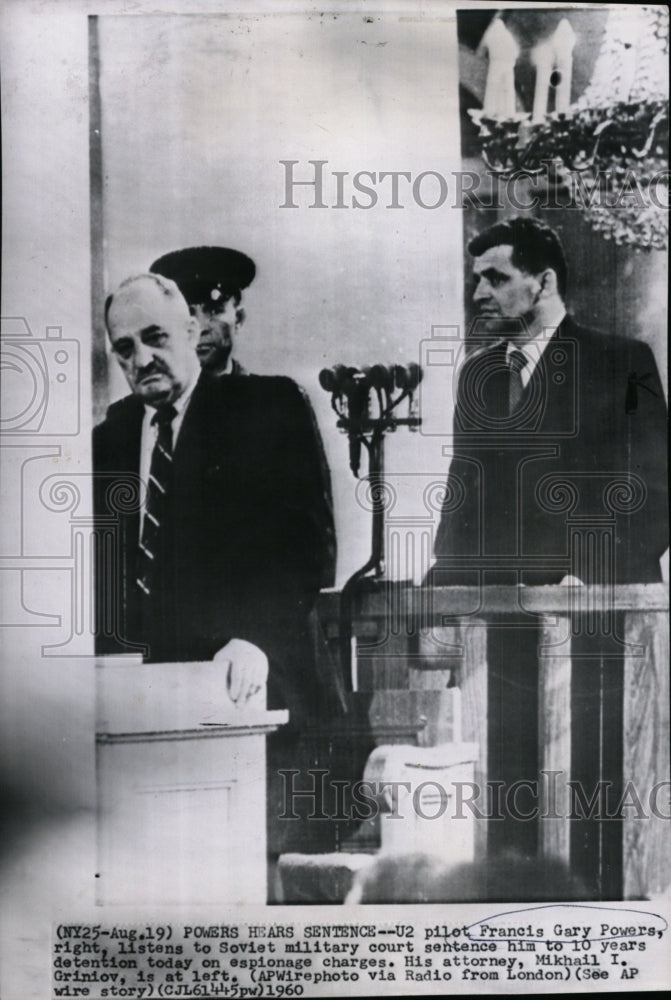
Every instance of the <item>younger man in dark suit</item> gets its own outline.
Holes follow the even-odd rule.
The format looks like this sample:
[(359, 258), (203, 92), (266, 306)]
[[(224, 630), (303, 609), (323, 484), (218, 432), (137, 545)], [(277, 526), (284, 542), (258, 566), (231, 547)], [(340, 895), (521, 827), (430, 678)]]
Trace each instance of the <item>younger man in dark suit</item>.
[[(606, 779), (616, 801), (622, 778), (619, 751), (623, 722), (623, 628), (621, 618), (609, 613), (606, 603), (610, 585), (660, 581), (660, 559), (668, 544), (666, 455), (667, 429), (665, 401), (652, 351), (642, 342), (584, 328), (566, 313), (567, 264), (556, 232), (533, 218), (512, 218), (477, 235), (467, 247), (473, 258), (475, 322), (459, 373), (454, 421), (453, 449), (443, 510), (434, 548), (436, 559), (427, 582), (470, 586), (567, 583), (604, 585), (604, 614), (571, 617), (572, 683), (571, 777), (589, 788)], [(488, 704), (497, 707), (488, 718), (488, 776), (510, 788), (519, 779), (538, 779), (538, 631), (532, 616), (488, 618)], [(571, 829), (573, 862), (591, 879), (597, 871), (598, 895), (618, 897), (617, 870), (621, 862), (622, 837), (617, 824), (574, 824)], [(527, 852), (537, 848), (535, 823), (490, 823), (490, 848), (514, 845)]]
[(505, 583), (550, 584), (569, 576), (584, 583), (648, 582), (661, 579), (659, 560), (668, 545), (666, 483), (666, 411), (664, 397), (652, 352), (645, 343), (583, 328), (568, 315), (564, 304), (568, 269), (557, 233), (535, 219), (513, 218), (479, 234), (468, 246), (473, 257), (474, 303), (477, 314), (475, 348), (464, 360), (459, 376), (448, 492), (435, 545), (434, 582), (471, 584)]

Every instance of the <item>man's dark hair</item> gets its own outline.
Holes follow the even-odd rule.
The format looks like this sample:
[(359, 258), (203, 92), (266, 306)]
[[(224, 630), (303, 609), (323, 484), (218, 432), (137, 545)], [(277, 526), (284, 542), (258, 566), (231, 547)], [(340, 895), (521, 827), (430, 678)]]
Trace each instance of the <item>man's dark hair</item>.
[(567, 279), (567, 266), (565, 256), (557, 233), (547, 225), (535, 219), (523, 217), (515, 217), (495, 225), (474, 237), (468, 244), (468, 250), (472, 257), (478, 257), (491, 248), (502, 245), (510, 245), (512, 249), (512, 262), (514, 266), (528, 274), (536, 275), (547, 268), (552, 268), (556, 273), (558, 290), (561, 297), (565, 295)]

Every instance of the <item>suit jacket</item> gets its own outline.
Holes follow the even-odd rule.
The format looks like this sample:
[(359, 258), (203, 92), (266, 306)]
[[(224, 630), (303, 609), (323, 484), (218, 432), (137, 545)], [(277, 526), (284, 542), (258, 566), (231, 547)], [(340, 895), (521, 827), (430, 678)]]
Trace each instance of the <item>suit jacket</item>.
[(173, 454), (173, 481), (163, 518), (151, 614), (147, 614), (135, 582), (140, 518), (137, 492), (143, 405), (132, 395), (110, 406), (105, 421), (94, 429), (95, 516), (98, 541), (98, 650), (103, 653), (129, 651), (133, 644), (145, 647), (146, 661), (209, 660), (232, 637), (247, 639), (262, 648), (270, 659), (268, 707), (289, 707), (294, 721), (314, 715), (316, 702), (322, 693), (315, 674), (313, 633), (309, 617), (320, 586), (333, 584), (335, 544), (329, 475), (311, 407), (296, 384), (288, 378), (248, 375), (223, 379), (201, 375), (187, 408)]
[(519, 407), (513, 417), (503, 416), (502, 397), (507, 390), (501, 374), (504, 346), (497, 361), (496, 350), (477, 351), (463, 364), (455, 410), (453, 451), (444, 506), (435, 546), (436, 563), (429, 577), (432, 583), (473, 585), (498, 582), (536, 584), (557, 583), (569, 572), (587, 583), (654, 581), (660, 579), (659, 559), (668, 545), (665, 401), (653, 355), (644, 343), (587, 330), (567, 316), (545, 349), (525, 390)]

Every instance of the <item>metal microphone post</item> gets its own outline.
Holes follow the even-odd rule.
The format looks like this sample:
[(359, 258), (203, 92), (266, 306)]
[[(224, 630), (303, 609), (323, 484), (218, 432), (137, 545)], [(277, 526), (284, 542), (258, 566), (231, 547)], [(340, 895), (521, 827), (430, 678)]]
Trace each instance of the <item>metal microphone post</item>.
[[(355, 689), (352, 674), (352, 615), (356, 593), (366, 581), (380, 581), (385, 575), (384, 530), (385, 526), (384, 435), (404, 425), (414, 432), (421, 424), (421, 419), (416, 413), (414, 394), (422, 378), (420, 365), (411, 364), (388, 366), (377, 364), (360, 369), (338, 365), (320, 372), (319, 379), (321, 387), (331, 394), (331, 405), (337, 416), (336, 426), (348, 434), (350, 467), (356, 478), (360, 478), (359, 474), (362, 446), (368, 453), (368, 478), (372, 508), (371, 554), (365, 564), (348, 579), (342, 590), (340, 606), (340, 650), (344, 676), (348, 679), (350, 690)], [(408, 402), (407, 416), (400, 416), (397, 409), (404, 400)]]

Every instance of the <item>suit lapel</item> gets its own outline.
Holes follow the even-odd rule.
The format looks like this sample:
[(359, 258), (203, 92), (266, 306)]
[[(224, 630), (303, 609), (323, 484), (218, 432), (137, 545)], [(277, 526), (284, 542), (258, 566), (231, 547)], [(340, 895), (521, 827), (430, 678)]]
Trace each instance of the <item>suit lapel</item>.
[(124, 399), (110, 419), (112, 426), (112, 433), (109, 439), (118, 443), (118, 452), (115, 447), (115, 453), (109, 457), (114, 466), (113, 471), (120, 471), (132, 473), (138, 476), (140, 465), (140, 450), (142, 425), (144, 414), (144, 407), (133, 395)]
[(207, 411), (208, 407), (207, 394), (208, 386), (201, 375), (185, 411), (179, 435), (175, 444), (173, 458), (175, 470), (175, 482), (178, 484), (182, 482), (197, 481), (205, 463), (205, 457), (207, 446), (207, 437), (203, 430), (207, 425)]
[(522, 401), (522, 406), (533, 396), (542, 408), (542, 419), (536, 430), (545, 433), (562, 435), (570, 430), (573, 417), (572, 407), (576, 376), (575, 363), (577, 348), (574, 343), (575, 335), (573, 323), (567, 315), (550, 339), (524, 390)]
[(232, 430), (231, 421), (227, 416), (230, 409), (230, 383), (235, 380), (229, 377), (217, 379), (201, 375), (187, 407), (174, 451), (174, 472), (175, 494), (177, 506), (176, 515), (193, 517), (203, 504), (208, 504), (212, 480), (218, 478), (221, 483), (221, 463), (230, 452), (228, 441)]
[[(133, 503), (122, 509), (110, 505), (108, 478), (122, 485), (126, 476), (131, 496), (139, 486), (141, 432), (144, 413), (144, 406), (135, 396), (128, 396), (112, 406), (108, 412), (105, 454), (100, 456), (99, 471), (103, 473), (103, 481), (100, 485), (105, 499), (99, 507), (106, 517), (113, 512), (118, 520), (118, 552), (120, 563), (109, 568), (111, 587), (119, 587), (118, 599), (122, 613), (121, 634), (125, 639), (130, 639), (137, 634), (137, 590), (135, 585), (136, 557), (138, 546), (140, 516), (138, 506)], [(100, 580), (97, 586), (106, 586)]]

